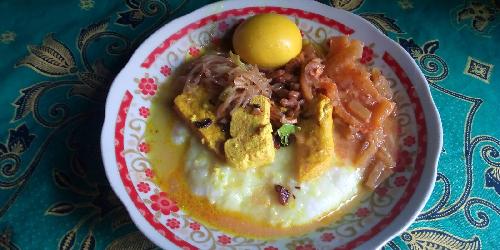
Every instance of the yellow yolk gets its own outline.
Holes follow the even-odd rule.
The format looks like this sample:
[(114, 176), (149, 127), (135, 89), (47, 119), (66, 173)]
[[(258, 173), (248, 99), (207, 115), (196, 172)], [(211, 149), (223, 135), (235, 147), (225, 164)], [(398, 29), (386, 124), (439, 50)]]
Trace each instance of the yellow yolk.
[(264, 68), (275, 68), (285, 64), (300, 53), (302, 48), (302, 38), (299, 28), (288, 18), (282, 15), (269, 13), (257, 15), (247, 19), (237, 27), (232, 40), (235, 51), (246, 63), (255, 64)]

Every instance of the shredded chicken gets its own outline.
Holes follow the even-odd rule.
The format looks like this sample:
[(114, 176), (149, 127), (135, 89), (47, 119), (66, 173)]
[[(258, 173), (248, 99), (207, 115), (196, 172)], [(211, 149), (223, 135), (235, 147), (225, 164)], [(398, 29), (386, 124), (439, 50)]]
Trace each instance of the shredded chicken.
[(245, 107), (254, 96), (261, 95), (271, 98), (271, 87), (269, 84), (270, 80), (266, 78), (264, 74), (260, 72), (256, 66), (248, 65), (246, 69), (239, 67), (237, 67), (228, 72), (228, 84), (219, 99), (222, 101), (217, 110), (217, 116), (219, 119), (225, 117), (233, 111), (237, 107)]
[(270, 80), (266, 78), (264, 73), (260, 72), (256, 66), (251, 65), (239, 66), (228, 57), (221, 54), (216, 54), (212, 55), (206, 55), (193, 62), (187, 75), (184, 91), (190, 91), (200, 84), (219, 93), (218, 100), (218, 105), (216, 114), (218, 119), (224, 121), (228, 121), (228, 117), (236, 107), (245, 107), (254, 96), (263, 95), (270, 98), (272, 92), (270, 84)]
[(189, 91), (193, 89), (200, 84), (210, 86), (214, 86), (220, 88), (228, 85), (227, 76), (228, 72), (237, 67), (235, 63), (225, 56), (221, 54), (215, 54), (211, 55), (206, 55), (194, 61), (189, 67), (189, 71), (186, 78), (186, 83), (184, 87), (184, 91)]

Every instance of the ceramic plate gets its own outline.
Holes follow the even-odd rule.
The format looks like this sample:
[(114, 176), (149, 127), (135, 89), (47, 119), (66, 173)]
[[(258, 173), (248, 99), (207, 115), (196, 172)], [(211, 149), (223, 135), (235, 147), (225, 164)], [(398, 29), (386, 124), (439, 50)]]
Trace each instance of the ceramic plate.
[[(140, 46), (114, 81), (108, 95), (101, 144), (107, 176), (114, 190), (126, 207), (131, 217), (140, 230), (157, 245), (166, 249), (180, 248), (189, 249), (331, 249), (374, 248), (383, 244), (402, 231), (412, 222), (427, 200), (433, 187), (436, 174), (436, 166), (442, 143), (442, 134), (440, 120), (424, 77), (411, 57), (401, 47), (359, 16), (312, 1), (289, 0), (285, 1), (261, 0), (242, 0), (216, 3), (206, 6), (167, 24), (154, 33)], [(152, 98), (158, 94), (159, 86), (166, 83), (173, 71), (187, 59), (198, 56), (201, 48), (218, 41), (226, 32), (243, 19), (256, 14), (273, 12), (289, 16), (300, 28), (304, 37), (320, 43), (331, 36), (344, 34), (365, 42), (362, 63), (380, 68), (390, 82), (398, 108), (398, 120), (400, 128), (399, 149), (396, 172), (353, 210), (331, 225), (302, 236), (268, 241), (258, 240), (227, 234), (216, 229), (207, 227), (186, 215), (154, 182), (152, 167), (147, 160), (148, 142), (143, 139)]]

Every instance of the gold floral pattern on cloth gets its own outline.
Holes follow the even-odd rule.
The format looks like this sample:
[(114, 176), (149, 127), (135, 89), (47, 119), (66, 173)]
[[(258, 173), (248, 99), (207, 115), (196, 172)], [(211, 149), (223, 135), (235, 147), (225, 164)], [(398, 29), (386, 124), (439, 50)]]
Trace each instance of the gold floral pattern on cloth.
[(408, 231), (402, 234), (401, 237), (406, 244), (408, 244), (409, 248), (413, 250), (436, 249), (450, 249), (473, 250), (477, 250), (481, 249), (481, 244), (478, 237), (476, 236), (471, 239), (463, 239), (441, 230), (432, 229), (428, 228), (419, 228), (417, 229)]
[(29, 55), (20, 61), (16, 66), (27, 66), (40, 73), (48, 76), (59, 77), (76, 73), (77, 69), (75, 66), (74, 58), (69, 48), (60, 42), (53, 38), (53, 34), (49, 34), (44, 39), (42, 45), (29, 45), (28, 47)]
[(132, 232), (116, 239), (115, 239), (108, 245), (106, 249), (109, 250), (137, 249), (138, 250), (143, 249), (154, 249), (156, 246), (143, 235), (142, 233), (138, 232)]
[(401, 8), (405, 10), (412, 9), (413, 7), (413, 2), (410, 0), (399, 0), (398, 3)]
[(83, 10), (88, 11), (93, 8), (94, 8), (95, 3), (94, 0), (80, 0), (79, 7)]
[(0, 249), (15, 250), (20, 248), (14, 244), (11, 240), (12, 234), (11, 230), (7, 228), (8, 229), (4, 229), (3, 232), (0, 232)]
[(473, 77), (486, 83), (490, 83), (490, 79), (494, 65), (483, 62), (477, 59), (473, 58), (469, 56), (467, 60), (463, 74)]
[(383, 13), (360, 13), (359, 15), (364, 18), (371, 23), (376, 27), (386, 34), (391, 33), (401, 34), (404, 33), (396, 23), (396, 20), (387, 16)]
[(476, 34), (483, 37), (491, 38), (500, 23), (500, 4), (498, 0), (467, 1), (465, 0), (450, 10), (452, 25), (459, 30), (466, 28), (472, 31)]
[(16, 37), (16, 33), (15, 33), (11, 31), (6, 31), (0, 34), (0, 43), (5, 44), (9, 44), (15, 41)]
[[(2, 99), (4, 120), (0, 148), (0, 249), (123, 249), (127, 247), (138, 249), (154, 249), (154, 245), (138, 231), (125, 210), (106, 182), (96, 147), (103, 114), (102, 109), (109, 84), (133, 51), (150, 33), (173, 18), (197, 9), (211, 1), (167, 0), (123, 0), (108, 5), (106, 1), (81, 0), (77, 1), (61, 1), (49, 7), (41, 3), (29, 11), (43, 11), (46, 15), (30, 19), (21, 1), (4, 1), (0, 11), (6, 19), (0, 25), (0, 51), (2, 55)], [(407, 49), (425, 74), (443, 121), (445, 140), (434, 191), (428, 205), (408, 230), (388, 243), (383, 249), (495, 249), (498, 245), (496, 237), (500, 213), (498, 206), (500, 191), (500, 140), (496, 126), (500, 121), (493, 107), (499, 106), (498, 91), (498, 57), (490, 57), (500, 53), (496, 42), (500, 39), (498, 29), (500, 0), (471, 1), (467, 0), (449, 1), (321, 0), (326, 4), (358, 13)], [(178, 216), (171, 219), (166, 226), (190, 231), (192, 240), (207, 241), (215, 248), (253, 245), (235, 237), (211, 234), (204, 226)], [(390, 198), (384, 186), (373, 197), (372, 206), (353, 211), (350, 219), (363, 223), (366, 213), (374, 213)], [(154, 205), (164, 200), (163, 195), (146, 183), (152, 178), (152, 171), (144, 169), (144, 181), (138, 189), (150, 193), (149, 202)], [(197, 51), (189, 48), (181, 53), (168, 55), (168, 63), (160, 70), (164, 76), (172, 74), (170, 65)], [(314, 241), (307, 238), (297, 238), (288, 245), (289, 249), (314, 249)], [(340, 234), (348, 234), (350, 229), (336, 228), (334, 233), (324, 231), (318, 241), (329, 242)], [(137, 88), (145, 97), (155, 91), (153, 82), (137, 82)], [(378, 57), (369, 43), (362, 53), (368, 65)], [(305, 30), (304, 34), (320, 41), (325, 37), (322, 30)], [(135, 151), (142, 154), (148, 148), (140, 139)], [(467, 88), (474, 79), (486, 82), (474, 88)], [(437, 22), (430, 16), (445, 18), (447, 22)], [(145, 117), (149, 110), (141, 107), (140, 116)], [(255, 246), (259, 249), (273, 250), (273, 247)], [(167, 208), (158, 206), (160, 214)], [(401, 160), (408, 161), (402, 153)]]
[(352, 11), (359, 8), (363, 4), (364, 0), (331, 0), (331, 4), (333, 7), (343, 9), (347, 11)]
[(459, 12), (457, 16), (457, 22), (469, 21), (471, 22), (472, 28), (480, 32), (484, 31), (491, 21), (495, 20), (495, 12), (496, 12), (494, 8), (488, 5), (476, 2), (472, 2)]

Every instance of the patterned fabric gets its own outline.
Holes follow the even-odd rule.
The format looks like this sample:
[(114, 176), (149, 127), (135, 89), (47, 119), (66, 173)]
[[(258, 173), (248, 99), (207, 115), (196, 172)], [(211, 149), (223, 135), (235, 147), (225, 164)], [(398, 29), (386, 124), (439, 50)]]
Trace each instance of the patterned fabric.
[[(164, 0), (143, 0), (108, 1), (81, 0), (77, 1), (1, 1), (0, 43), (1, 108), (0, 161), (0, 249), (151, 249), (156, 248), (136, 228), (107, 183), (100, 157), (99, 136), (104, 114), (104, 102), (109, 84), (134, 50), (150, 33), (173, 18), (190, 12), (212, 1)], [(410, 228), (387, 244), (383, 249), (499, 249), (500, 245), (495, 240), (500, 223), (500, 132), (497, 128), (500, 118), (495, 115), (500, 102), (497, 94), (500, 90), (500, 48), (497, 44), (500, 37), (500, 0), (473, 1), (359, 0), (323, 0), (327, 4), (354, 12), (372, 23), (405, 48), (417, 62), (426, 76), (442, 119), (444, 131), (444, 145), (439, 163), (436, 185), (429, 202)]]

